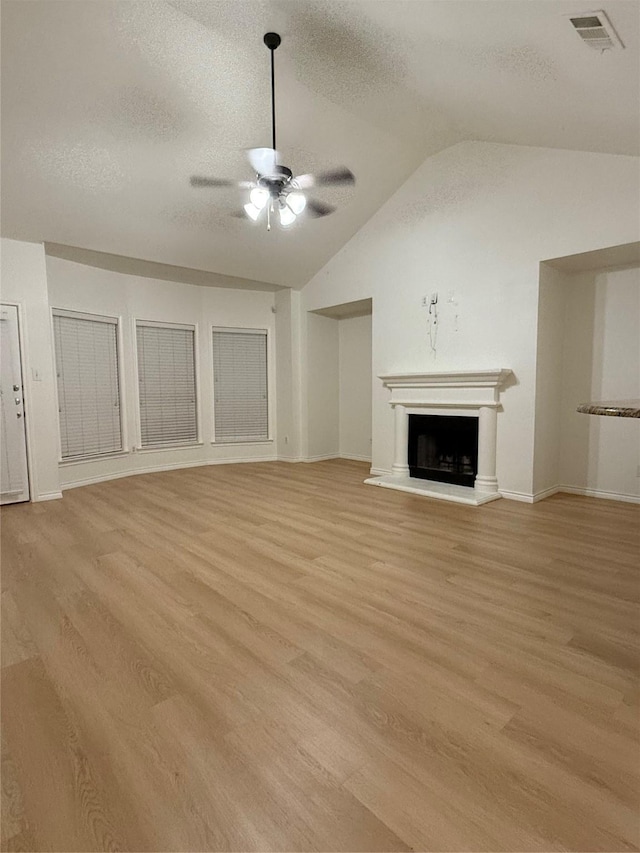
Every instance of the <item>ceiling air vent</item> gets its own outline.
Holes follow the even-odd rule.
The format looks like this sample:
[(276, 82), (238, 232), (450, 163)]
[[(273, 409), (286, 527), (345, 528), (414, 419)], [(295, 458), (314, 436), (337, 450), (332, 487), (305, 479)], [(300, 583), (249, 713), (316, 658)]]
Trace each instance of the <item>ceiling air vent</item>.
[(620, 40), (606, 15), (603, 11), (587, 13), (579, 16), (569, 16), (570, 21), (580, 38), (592, 49), (600, 51), (611, 49), (621, 49), (625, 47)]

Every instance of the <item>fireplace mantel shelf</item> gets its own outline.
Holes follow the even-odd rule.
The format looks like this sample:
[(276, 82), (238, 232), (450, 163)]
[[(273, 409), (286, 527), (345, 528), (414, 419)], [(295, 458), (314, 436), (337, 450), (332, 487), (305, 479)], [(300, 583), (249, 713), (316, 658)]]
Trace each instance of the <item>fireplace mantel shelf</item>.
[(480, 371), (456, 371), (429, 373), (384, 374), (379, 376), (384, 386), (391, 389), (400, 388), (453, 388), (457, 387), (472, 388), (501, 388), (511, 374), (511, 370), (503, 369), (493, 369)]

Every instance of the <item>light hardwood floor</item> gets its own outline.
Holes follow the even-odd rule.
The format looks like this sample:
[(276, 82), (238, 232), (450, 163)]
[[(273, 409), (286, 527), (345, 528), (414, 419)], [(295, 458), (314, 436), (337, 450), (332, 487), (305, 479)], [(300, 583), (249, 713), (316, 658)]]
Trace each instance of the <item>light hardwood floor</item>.
[(199, 468), (123, 479), (66, 492), (64, 500), (2, 509), (3, 850), (254, 851), (337, 850), (519, 851), (638, 850), (638, 574), (640, 507), (561, 494), (533, 506), (503, 500), (475, 509), (362, 485), (367, 466), (335, 460), (312, 465), (264, 464)]

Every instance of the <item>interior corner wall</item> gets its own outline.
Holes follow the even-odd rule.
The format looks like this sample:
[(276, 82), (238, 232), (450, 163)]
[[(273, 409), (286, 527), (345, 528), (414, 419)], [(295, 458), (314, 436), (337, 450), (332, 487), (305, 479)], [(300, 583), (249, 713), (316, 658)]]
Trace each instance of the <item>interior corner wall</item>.
[(307, 441), (304, 456), (309, 461), (338, 457), (340, 451), (339, 440), (339, 320), (311, 313), (306, 316), (306, 407)]
[(339, 453), (341, 457), (365, 461), (371, 461), (372, 356), (372, 314), (364, 316), (340, 319), (338, 323), (339, 333)]
[(301, 386), (302, 382), (300, 292), (289, 289), (283, 289), (275, 293), (276, 323), (277, 430), (277, 453), (280, 460), (299, 461), (302, 455), (301, 442)]
[(535, 424), (533, 490), (534, 496), (542, 496), (545, 492), (559, 486), (559, 470), (563, 376), (563, 348), (565, 328), (565, 306), (568, 276), (543, 262), (540, 266), (536, 367), (535, 402)]
[[(60, 479), (62, 488), (143, 472), (226, 462), (262, 461), (277, 458), (275, 409), (278, 393), (275, 365), (275, 334), (274, 293), (214, 288), (156, 280), (104, 270), (53, 257), (46, 257), (50, 307), (120, 317), (123, 346), (121, 355), (124, 371), (123, 396), (125, 452), (96, 460), (60, 464)], [(166, 449), (138, 449), (137, 401), (137, 378), (135, 374), (135, 319), (196, 325), (198, 336), (197, 363), (201, 440), (200, 445)], [(259, 328), (268, 330), (270, 350), (268, 354), (272, 441), (237, 444), (213, 444), (213, 370), (211, 340), (211, 326)]]
[(19, 305), (21, 310), (21, 335), (26, 418), (28, 440), (31, 495), (32, 500), (44, 500), (61, 497), (58, 467), (58, 419), (54, 389), (55, 374), (44, 249), (43, 245), (12, 240), (3, 238), (0, 242), (1, 298), (3, 302)]
[(562, 387), (559, 480), (561, 485), (589, 494), (637, 500), (640, 495), (640, 432), (637, 419), (587, 415), (575, 411), (580, 403), (599, 400), (640, 399), (640, 268), (635, 267), (580, 274), (565, 278), (564, 354)]
[[(534, 440), (539, 272), (541, 261), (639, 240), (638, 201), (640, 194), (640, 173), (636, 157), (465, 141), (428, 158), (362, 229), (318, 272), (302, 291), (303, 309), (307, 312), (366, 298), (374, 298), (372, 467), (377, 473), (391, 470), (393, 455), (393, 414), (379, 376), (384, 373), (506, 368), (513, 370), (516, 382), (502, 394), (498, 423), (497, 472), (501, 493), (527, 500), (533, 497)], [(430, 346), (427, 309), (422, 307), (423, 296), (438, 292), (439, 325), (434, 349)]]

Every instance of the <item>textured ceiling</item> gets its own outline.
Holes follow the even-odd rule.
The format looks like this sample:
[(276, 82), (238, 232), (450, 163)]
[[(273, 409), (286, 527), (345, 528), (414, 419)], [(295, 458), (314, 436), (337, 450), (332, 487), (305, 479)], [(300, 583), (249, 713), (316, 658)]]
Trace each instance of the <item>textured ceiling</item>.
[[(426, 156), (464, 138), (620, 153), (639, 153), (639, 4), (632, 0), (609, 0), (605, 8), (627, 49), (600, 55), (583, 46), (564, 16), (590, 10), (587, 3), (558, 0), (347, 0), (343, 2), (230, 0), (86, 2), (71, 0), (8, 0), (2, 3), (2, 235), (45, 242), (299, 288), (356, 232)], [(283, 35), (276, 55), (278, 135), (284, 161), (296, 174), (346, 163), (358, 177), (354, 190), (322, 190), (317, 197), (340, 205), (338, 212), (322, 220), (301, 220), (286, 232), (232, 217), (245, 200), (239, 190), (194, 190), (187, 183), (191, 173), (243, 179), (252, 177), (242, 149), (270, 144), (269, 57), (261, 36), (272, 28)]]

